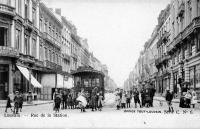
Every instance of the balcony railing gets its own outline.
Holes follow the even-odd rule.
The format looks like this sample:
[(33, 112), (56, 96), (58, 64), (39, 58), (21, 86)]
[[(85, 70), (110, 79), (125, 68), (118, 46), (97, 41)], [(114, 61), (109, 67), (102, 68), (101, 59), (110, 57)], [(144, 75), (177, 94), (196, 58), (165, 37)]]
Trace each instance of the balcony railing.
[(155, 60), (155, 64), (157, 68), (158, 67), (170, 59), (170, 55), (164, 55), (160, 57)]
[(62, 66), (55, 63), (51, 62), (47, 60), (46, 60), (44, 64), (46, 65), (44, 66), (55, 71), (62, 71)]
[(176, 36), (167, 48), (168, 53), (169, 52), (173, 50), (175, 47), (176, 49), (176, 45), (177, 47), (179, 43), (180, 44), (182, 40), (186, 38), (187, 37), (192, 33), (193, 33), (196, 28), (200, 28), (200, 16), (195, 18), (194, 18), (190, 24), (181, 32)]
[(66, 54), (62, 54), (64, 55), (64, 59), (71, 61), (70, 60), (70, 56), (69, 55), (65, 53)]
[(4, 46), (0, 46), (0, 56), (10, 57), (17, 58), (19, 57), (19, 52), (15, 49), (11, 47)]
[(22, 60), (26, 62), (34, 64), (35, 62), (35, 57), (34, 57), (30, 55), (25, 55), (21, 53), (20, 54), (20, 60)]
[(61, 44), (54, 38), (47, 33), (45, 32), (44, 31), (43, 36), (44, 38), (53, 45), (59, 48), (61, 47)]
[(29, 30), (32, 30), (33, 28), (33, 24), (27, 17), (24, 21), (24, 22), (26, 26), (26, 28), (27, 26)]
[(1, 13), (14, 17), (15, 15), (15, 8), (10, 6), (10, 5), (3, 2), (3, 4), (0, 0), (0, 13)]

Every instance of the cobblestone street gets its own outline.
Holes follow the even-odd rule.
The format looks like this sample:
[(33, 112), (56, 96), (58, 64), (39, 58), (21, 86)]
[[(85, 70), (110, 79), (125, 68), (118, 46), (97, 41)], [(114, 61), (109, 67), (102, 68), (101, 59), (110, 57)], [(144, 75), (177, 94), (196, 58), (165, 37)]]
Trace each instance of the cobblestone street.
[[(159, 101), (154, 101), (154, 108), (148, 108), (135, 108), (131, 104), (131, 108), (125, 109), (116, 110), (115, 105), (105, 105), (102, 112), (98, 111), (92, 112), (91, 109), (86, 109), (86, 113), (81, 113), (79, 109), (73, 109), (61, 110), (60, 113), (55, 114), (53, 110), (53, 104), (46, 104), (34, 106), (25, 106), (22, 112), (20, 112), (20, 117), (14, 117), (9, 113), (4, 115), (4, 109), (0, 107), (1, 117), (0, 115), (1, 123), (1, 128), (9, 122), (12, 127), (21, 127), (23, 124), (23, 127), (30, 127), (30, 123), (32, 127), (39, 127), (38, 125), (42, 123), (45, 127), (53, 127), (56, 123), (57, 127), (97, 127), (134, 127), (149, 127), (151, 124), (151, 127), (161, 127), (164, 123), (165, 127), (177, 127), (186, 128), (191, 126), (195, 127), (199, 127), (200, 111), (199, 107), (188, 109), (179, 108), (177, 103), (173, 103), (175, 111), (174, 113), (167, 113), (167, 105), (165, 101), (161, 107)], [(19, 124), (15, 124), (17, 120)], [(25, 119), (27, 122), (24, 122)], [(108, 100), (111, 102), (112, 100)], [(32, 121), (31, 123), (28, 121)], [(109, 98), (112, 99), (114, 98)]]

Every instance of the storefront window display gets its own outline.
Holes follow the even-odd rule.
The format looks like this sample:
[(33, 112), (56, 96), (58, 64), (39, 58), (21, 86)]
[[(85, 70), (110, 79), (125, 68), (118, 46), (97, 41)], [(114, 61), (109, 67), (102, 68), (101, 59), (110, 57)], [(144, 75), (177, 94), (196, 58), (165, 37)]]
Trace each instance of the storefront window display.
[(196, 74), (195, 72), (196, 80), (195, 78), (196, 82), (196, 88), (200, 88), (200, 64), (196, 66)]

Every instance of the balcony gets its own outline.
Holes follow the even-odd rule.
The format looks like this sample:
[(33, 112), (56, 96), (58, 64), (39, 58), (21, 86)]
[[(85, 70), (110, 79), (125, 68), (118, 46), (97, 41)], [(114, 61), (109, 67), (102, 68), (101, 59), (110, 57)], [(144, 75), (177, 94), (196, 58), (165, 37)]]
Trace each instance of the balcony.
[(42, 34), (44, 39), (56, 47), (60, 49), (61, 46), (59, 42), (47, 33), (45, 32)]
[(66, 54), (62, 54), (64, 55), (64, 59), (65, 59), (69, 61), (70, 61), (70, 56), (69, 55), (65, 53)]
[(43, 65), (43, 61), (37, 60), (39, 59), (35, 59), (35, 65), (40, 66), (42, 67)]
[(159, 46), (163, 43), (167, 43), (168, 42), (170, 33), (165, 31), (161, 38), (158, 40), (157, 44), (157, 48), (159, 48)]
[(44, 66), (50, 69), (58, 72), (62, 71), (62, 66), (61, 65), (57, 65), (56, 63), (51, 62), (47, 60), (46, 60), (44, 64)]
[(33, 24), (27, 17), (24, 21), (25, 27), (30, 31), (34, 30), (33, 29)]
[(30, 55), (25, 55), (20, 53), (20, 60), (21, 60), (28, 63), (33, 64), (35, 63), (35, 57), (34, 57)]
[(8, 16), (14, 17), (15, 15), (15, 8), (10, 6), (8, 3), (5, 3), (0, 1), (0, 13), (3, 14), (4, 14)]
[(158, 58), (155, 60), (155, 64), (157, 68), (161, 66), (161, 65), (166, 63), (170, 58), (170, 55), (165, 55), (167, 54), (163, 55), (163, 56)]
[(19, 52), (15, 49), (11, 47), (4, 46), (0, 46), (0, 56), (9, 57), (15, 58), (19, 58)]

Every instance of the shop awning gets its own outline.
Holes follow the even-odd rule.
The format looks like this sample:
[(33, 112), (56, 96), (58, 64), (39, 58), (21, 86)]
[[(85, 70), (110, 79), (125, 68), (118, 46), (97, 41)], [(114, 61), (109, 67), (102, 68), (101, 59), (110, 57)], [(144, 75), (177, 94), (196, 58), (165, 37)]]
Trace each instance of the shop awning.
[[(42, 77), (42, 81), (41, 81), (43, 86), (46, 87), (55, 88), (56, 78), (55, 79), (56, 74), (43, 74)], [(63, 75), (57, 74), (57, 88), (63, 88), (63, 85), (64, 81), (63, 83), (64, 79), (63, 81)]]
[[(27, 68), (17, 65), (17, 67), (27, 80), (29, 81), (29, 70)], [(32, 74), (31, 77), (31, 84), (35, 87), (41, 88), (42, 86), (35, 78)]]

